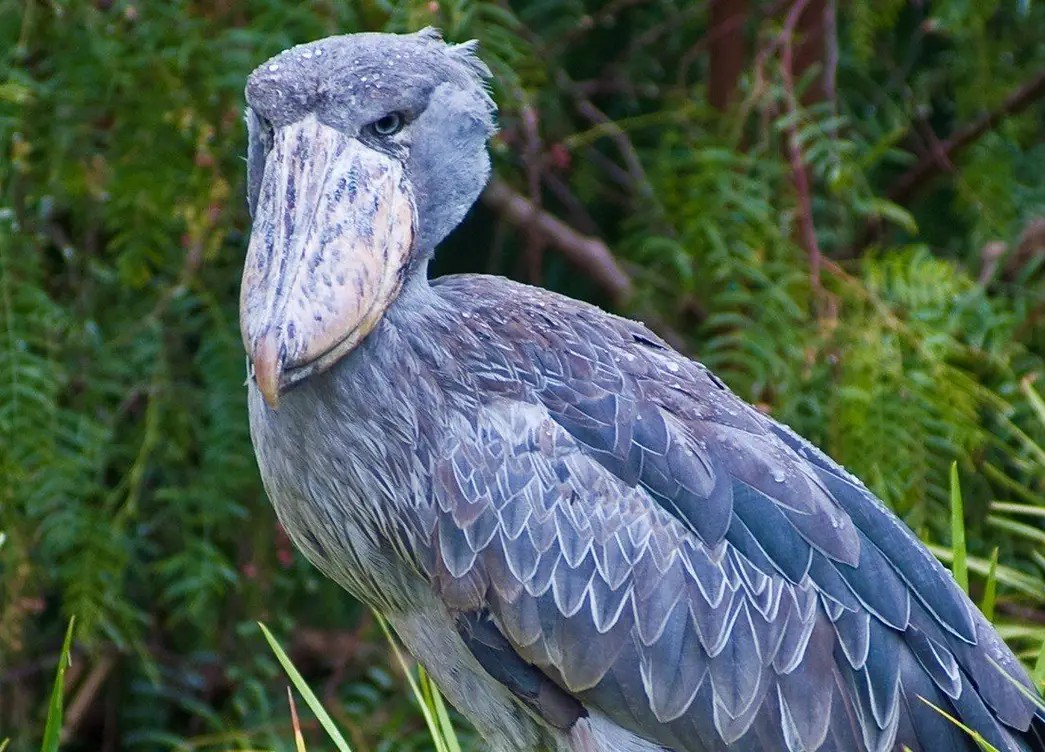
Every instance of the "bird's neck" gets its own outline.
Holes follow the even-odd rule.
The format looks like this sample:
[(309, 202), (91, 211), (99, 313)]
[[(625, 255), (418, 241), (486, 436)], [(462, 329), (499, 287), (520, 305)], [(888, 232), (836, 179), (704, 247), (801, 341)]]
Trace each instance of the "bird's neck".
[(428, 267), (433, 255), (431, 251), (415, 253), (414, 258), (404, 272), (404, 280), (399, 293), (389, 305), (382, 318), (388, 326), (378, 327), (374, 333), (380, 337), (380, 330), (390, 328), (404, 330), (422, 330), (427, 316), (435, 306), (439, 306), (440, 300), (431, 286), (428, 276)]

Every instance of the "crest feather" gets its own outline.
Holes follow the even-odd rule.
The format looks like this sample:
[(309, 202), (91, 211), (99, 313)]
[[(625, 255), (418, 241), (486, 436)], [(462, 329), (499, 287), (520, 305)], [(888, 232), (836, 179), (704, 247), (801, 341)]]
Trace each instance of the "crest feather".
[(492, 78), (492, 72), (485, 62), (478, 55), (479, 42), (475, 38), (462, 43), (448, 46), (448, 53), (459, 61), (467, 66), (474, 75), (484, 81), (488, 80)]
[(423, 41), (430, 42), (442, 42), (443, 38), (442, 31), (434, 26), (427, 26), (414, 33), (414, 35)]

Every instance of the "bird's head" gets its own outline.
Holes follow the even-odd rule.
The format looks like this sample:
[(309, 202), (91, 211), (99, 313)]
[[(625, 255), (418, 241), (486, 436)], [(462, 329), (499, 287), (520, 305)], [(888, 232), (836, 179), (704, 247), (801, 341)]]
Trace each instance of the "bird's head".
[(495, 107), (484, 87), (490, 71), (475, 55), (475, 44), (447, 45), (433, 29), (409, 35), (360, 34), (328, 38), (285, 51), (257, 68), (247, 82), (248, 198), (253, 224), (243, 276), (240, 301), (241, 334), (260, 390), (271, 407), (277, 406), (281, 392), (308, 376), (328, 368), (365, 338), (396, 298), (409, 274), (424, 274), (432, 250), (462, 219), (485, 185), (490, 168), (485, 142), (494, 132)]

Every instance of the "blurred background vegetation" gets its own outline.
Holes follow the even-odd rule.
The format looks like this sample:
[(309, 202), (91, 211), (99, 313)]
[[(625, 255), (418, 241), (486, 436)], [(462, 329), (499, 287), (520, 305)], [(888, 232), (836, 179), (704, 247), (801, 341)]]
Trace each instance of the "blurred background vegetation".
[[(78, 619), (63, 738), (71, 750), (292, 749), (284, 678), (256, 628), (259, 618), (271, 625), (360, 751), (432, 748), (382, 636), (356, 604), (304, 562), (278, 528), (259, 484), (247, 430), (236, 304), (248, 223), (243, 196), (242, 86), (251, 68), (285, 47), (329, 34), (439, 26), (451, 41), (478, 38), (493, 70), (503, 129), (493, 144), (496, 178), (482, 203), (442, 248), (436, 272), (487, 271), (541, 284), (647, 320), (679, 347), (710, 365), (740, 394), (796, 428), (862, 477), (945, 559), (949, 556), (948, 467), (957, 460), (965, 498), (973, 595), (978, 598), (995, 555), (998, 590), (994, 618), (1013, 647), (1032, 665), (1045, 633), (1045, 291), (1045, 4), (1022, 0), (609, 0), (439, 0), (399, 3), (376, 0), (0, 0), (0, 735), (18, 752), (38, 746), (53, 669), (69, 616)], [(313, 750), (325, 743), (306, 721)]]

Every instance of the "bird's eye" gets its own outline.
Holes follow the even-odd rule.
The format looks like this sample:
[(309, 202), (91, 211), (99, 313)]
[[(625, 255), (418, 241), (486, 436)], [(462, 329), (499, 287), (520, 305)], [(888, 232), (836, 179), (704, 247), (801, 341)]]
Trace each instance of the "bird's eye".
[(402, 128), (404, 124), (404, 119), (401, 113), (393, 112), (385, 115), (373, 123), (371, 127), (374, 133), (379, 136), (386, 137), (391, 136), (399, 132)]

